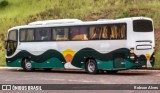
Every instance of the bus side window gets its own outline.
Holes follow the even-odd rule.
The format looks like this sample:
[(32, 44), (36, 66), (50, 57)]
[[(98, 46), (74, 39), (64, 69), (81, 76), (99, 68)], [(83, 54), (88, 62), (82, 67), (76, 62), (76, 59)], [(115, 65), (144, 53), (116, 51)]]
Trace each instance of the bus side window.
[(104, 40), (109, 39), (110, 39), (110, 30), (109, 26), (105, 26), (101, 28), (103, 29), (102, 33), (102, 39), (106, 39)]
[(21, 42), (32, 41), (34, 40), (34, 30), (32, 29), (24, 29), (20, 30), (20, 40)]
[(20, 40), (21, 42), (25, 41), (26, 31), (27, 30), (20, 30)]
[(121, 34), (121, 39), (126, 39), (126, 28), (124, 24), (122, 25), (121, 26), (120, 30)]
[(110, 38), (113, 39), (118, 39), (118, 29), (116, 25), (112, 25), (111, 28), (111, 33)]
[(38, 41), (46, 41), (51, 40), (51, 29), (49, 28), (38, 28), (40, 29), (36, 29), (35, 34), (36, 32), (35, 36), (36, 34), (35, 40)]
[(118, 39), (125, 39), (126, 37), (126, 29), (124, 24), (120, 24), (116, 27), (118, 28)]
[(26, 32), (26, 41), (33, 41), (34, 39), (34, 29), (28, 29)]
[(68, 28), (53, 28), (53, 33), (52, 37), (53, 35), (53, 40), (61, 41), (66, 40), (68, 40)]
[(87, 33), (87, 27), (71, 27), (70, 34), (71, 41), (72, 40), (88, 40), (88, 33), (87, 35), (88, 31)]
[(90, 40), (94, 40), (101, 39), (101, 35), (103, 30), (102, 27), (90, 27)]

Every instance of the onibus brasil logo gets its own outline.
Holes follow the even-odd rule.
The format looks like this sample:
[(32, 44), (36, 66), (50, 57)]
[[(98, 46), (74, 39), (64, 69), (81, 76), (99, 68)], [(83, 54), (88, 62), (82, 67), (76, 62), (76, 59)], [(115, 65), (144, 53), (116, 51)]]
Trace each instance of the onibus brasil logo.
[(12, 85), (6, 84), (8, 85), (2, 85), (2, 90), (42, 90), (42, 87), (41, 86), (33, 85)]

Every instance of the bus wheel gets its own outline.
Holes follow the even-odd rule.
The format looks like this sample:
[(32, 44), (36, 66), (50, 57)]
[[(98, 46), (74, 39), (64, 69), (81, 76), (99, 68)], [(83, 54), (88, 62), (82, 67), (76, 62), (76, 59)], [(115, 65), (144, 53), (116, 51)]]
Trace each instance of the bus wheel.
[(119, 71), (117, 70), (107, 70), (107, 73), (110, 74), (115, 74)]
[(32, 65), (29, 59), (27, 58), (25, 58), (22, 62), (22, 67), (25, 71), (29, 72), (34, 70), (32, 67)]
[(90, 74), (96, 74), (98, 72), (97, 67), (96, 61), (93, 59), (89, 59), (86, 63), (86, 72)]

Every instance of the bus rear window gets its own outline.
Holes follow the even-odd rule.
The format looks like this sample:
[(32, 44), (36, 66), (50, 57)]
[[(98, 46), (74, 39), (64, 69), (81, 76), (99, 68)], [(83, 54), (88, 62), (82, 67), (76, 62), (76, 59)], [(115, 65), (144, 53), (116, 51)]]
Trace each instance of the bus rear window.
[(136, 32), (152, 32), (153, 30), (152, 21), (148, 20), (134, 20), (133, 23), (133, 30)]

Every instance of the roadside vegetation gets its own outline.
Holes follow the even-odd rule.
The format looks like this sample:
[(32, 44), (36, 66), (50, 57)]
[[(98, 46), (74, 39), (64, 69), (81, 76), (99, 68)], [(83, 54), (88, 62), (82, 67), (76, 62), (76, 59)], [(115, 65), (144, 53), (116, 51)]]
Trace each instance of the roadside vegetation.
[[(9, 28), (14, 26), (27, 24), (34, 21), (39, 20), (62, 19), (60, 18), (77, 18), (83, 20), (83, 21), (87, 20), (91, 20), (104, 19), (102, 18), (108, 19), (112, 19), (129, 17), (138, 16), (143, 16), (153, 18), (154, 21), (155, 33), (158, 33), (160, 29), (160, 1), (158, 0), (0, 0), (0, 65), (5, 65), (5, 58), (4, 39), (5, 41), (7, 31)], [(158, 51), (156, 54), (156, 63), (155, 67), (156, 67), (160, 68), (160, 36), (156, 34), (156, 48)]]

